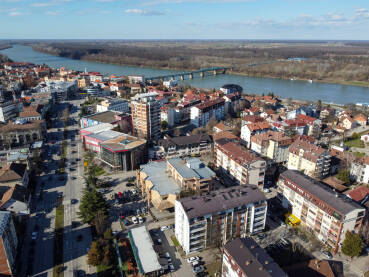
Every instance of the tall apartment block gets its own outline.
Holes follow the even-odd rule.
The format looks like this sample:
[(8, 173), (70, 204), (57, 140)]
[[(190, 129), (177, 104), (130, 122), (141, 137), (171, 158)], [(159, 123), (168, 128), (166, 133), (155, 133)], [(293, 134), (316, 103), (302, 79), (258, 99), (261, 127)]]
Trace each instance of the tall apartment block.
[(147, 140), (156, 139), (160, 139), (160, 103), (154, 99), (159, 95), (155, 92), (150, 92), (148, 93), (138, 94), (133, 97), (131, 103), (132, 125), (134, 134), (138, 136), (139, 138), (143, 138)]
[(188, 254), (199, 251), (209, 247), (222, 246), (228, 241), (235, 238), (257, 233), (263, 230), (265, 226), (267, 209), (267, 203), (263, 193), (255, 186), (250, 185), (245, 186), (238, 186), (211, 192), (205, 195), (182, 198), (175, 201), (175, 234), (184, 251)]
[(319, 240), (326, 244), (333, 252), (337, 252), (345, 237), (346, 230), (359, 234), (365, 214), (365, 209), (345, 195), (335, 192), (330, 188), (310, 177), (305, 175), (299, 171), (295, 170), (287, 170), (281, 174), (278, 183), (278, 197), (282, 202), (283, 207), (288, 209), (294, 216), (301, 220), (301, 223), (313, 232)]
[(10, 212), (6, 211), (0, 211), (0, 276), (14, 276), (15, 265), (15, 261), (17, 252), (18, 241), (13, 221)]
[(211, 118), (213, 118), (217, 120), (217, 121), (222, 120), (224, 119), (225, 113), (225, 100), (221, 98), (217, 99), (204, 102), (195, 106), (191, 107), (190, 114), (191, 124), (192, 124), (197, 127), (204, 126), (208, 123)]

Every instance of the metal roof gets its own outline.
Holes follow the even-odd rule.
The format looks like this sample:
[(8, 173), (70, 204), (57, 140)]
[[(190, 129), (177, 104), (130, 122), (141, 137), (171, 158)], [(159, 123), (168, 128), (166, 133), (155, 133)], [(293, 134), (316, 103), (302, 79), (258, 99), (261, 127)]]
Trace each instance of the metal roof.
[(173, 159), (168, 159), (168, 163), (172, 165), (180, 175), (184, 178), (193, 178), (193, 177), (201, 179), (205, 179), (213, 177), (215, 177), (216, 174), (209, 168), (205, 165), (203, 163), (200, 159), (196, 158), (189, 158), (185, 159), (175, 158), (171, 158)]
[(96, 139), (101, 141), (105, 141), (122, 135), (122, 133), (120, 132), (115, 131), (111, 130), (106, 130), (108, 131), (104, 131), (87, 135), (86, 137), (88, 137)]
[(102, 123), (100, 124), (95, 125), (85, 128), (81, 129), (81, 131), (92, 133), (96, 133), (113, 129), (115, 127), (112, 124), (108, 123)]

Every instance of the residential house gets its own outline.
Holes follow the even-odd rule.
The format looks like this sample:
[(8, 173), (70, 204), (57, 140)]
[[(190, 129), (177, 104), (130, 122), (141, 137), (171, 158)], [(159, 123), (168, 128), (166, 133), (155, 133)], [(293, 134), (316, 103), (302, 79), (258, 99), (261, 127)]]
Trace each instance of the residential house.
[(369, 156), (364, 156), (363, 158), (359, 159), (357, 159), (351, 163), (350, 176), (351, 179), (357, 182), (365, 184), (369, 184)]
[(269, 131), (272, 129), (270, 124), (269, 123), (264, 121), (265, 122), (259, 122), (246, 124), (241, 127), (241, 138), (243, 143), (249, 148), (250, 148), (251, 144), (251, 137), (257, 134), (258, 134)]
[(365, 115), (361, 114), (356, 115), (353, 119), (355, 121), (356, 121), (357, 124), (361, 126), (366, 126), (367, 124), (367, 119), (368, 119)]
[(19, 216), (28, 215), (30, 214), (30, 208), (29, 203), (30, 205), (31, 196), (27, 188), (24, 187), (20, 185), (16, 184), (15, 186), (9, 188), (4, 194), (2, 198), (0, 203), (0, 207), (2, 210), (6, 210), (10, 212), (14, 213)]

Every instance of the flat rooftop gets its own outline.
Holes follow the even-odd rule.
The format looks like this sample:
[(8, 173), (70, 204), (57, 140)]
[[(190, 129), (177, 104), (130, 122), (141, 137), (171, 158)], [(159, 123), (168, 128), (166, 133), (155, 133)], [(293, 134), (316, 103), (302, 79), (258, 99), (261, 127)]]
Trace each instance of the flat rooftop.
[(178, 173), (179, 174), (184, 178), (193, 178), (206, 179), (210, 178), (215, 177), (216, 174), (201, 161), (200, 159), (196, 158), (189, 158), (185, 159), (175, 158), (171, 158), (173, 159), (168, 159), (168, 163), (174, 167)]
[(108, 149), (109, 150), (115, 152), (123, 151), (127, 151), (131, 149), (133, 149), (142, 145), (146, 144), (146, 140), (142, 139), (138, 139), (137, 137), (132, 136), (122, 133), (120, 133), (120, 135), (113, 138), (107, 140), (102, 143), (101, 146)]
[(175, 182), (173, 178), (168, 178), (167, 167), (167, 161), (154, 161), (147, 164), (140, 166), (141, 170), (147, 175), (147, 180), (151, 181), (153, 185), (152, 189), (158, 191), (159, 195), (175, 194), (179, 194), (181, 190), (179, 185)]
[(96, 133), (104, 131), (112, 130), (115, 127), (112, 124), (108, 123), (103, 123), (95, 125), (85, 128), (81, 129), (81, 131), (89, 133)]
[(326, 203), (326, 204), (344, 215), (356, 209), (364, 209), (360, 205), (356, 203), (348, 197), (346, 195), (336, 192), (332, 189), (310, 177), (305, 175), (299, 171), (295, 170), (288, 170), (283, 172), (280, 176), (292, 182), (301, 188), (322, 201)]
[(106, 130), (108, 131), (104, 131), (97, 133), (90, 134), (85, 137), (87, 137), (96, 139), (102, 141), (104, 141), (115, 138), (122, 135), (122, 133), (116, 131), (110, 130)]
[(147, 230), (145, 225), (140, 227), (134, 228), (129, 231), (129, 236), (131, 244), (135, 257), (137, 263), (141, 274), (146, 274), (152, 272), (158, 271), (162, 268), (158, 260), (158, 256), (153, 247), (153, 242), (150, 235)]
[(264, 194), (254, 185), (241, 185), (219, 190), (210, 192), (204, 195), (199, 196), (195, 196), (183, 198), (176, 200), (181, 203), (189, 219), (210, 214), (214, 214), (218, 212), (223, 211), (237, 207), (266, 200)]
[(115, 113), (111, 111), (104, 111), (106, 112), (97, 113), (89, 116), (85, 116), (85, 118), (103, 123), (111, 123), (117, 121), (117, 120), (115, 117), (116, 113)]

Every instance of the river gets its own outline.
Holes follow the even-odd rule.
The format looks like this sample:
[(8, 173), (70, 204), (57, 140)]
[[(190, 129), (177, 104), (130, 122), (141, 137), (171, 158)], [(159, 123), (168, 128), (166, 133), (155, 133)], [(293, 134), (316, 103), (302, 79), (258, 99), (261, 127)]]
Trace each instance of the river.
[[(211, 76), (201, 79), (185, 80), (183, 82), (192, 86), (202, 88), (218, 88), (225, 84), (230, 83), (238, 84), (242, 86), (245, 92), (259, 94), (272, 92), (280, 97), (314, 101), (319, 99), (327, 103), (333, 103), (340, 104), (369, 102), (369, 88), (356, 86), (320, 83), (316, 82), (311, 83), (304, 81), (293, 81), (281, 79), (265, 78), (250, 77), (228, 74), (223, 75)], [(0, 51), (0, 53), (4, 54), (14, 61), (21, 62), (29, 62), (37, 64), (45, 64), (51, 67), (57, 68), (64, 67), (68, 69), (94, 71), (100, 72), (104, 74), (127, 75), (142, 74), (148, 77), (159, 76), (165, 74), (175, 73), (178, 71), (160, 69), (136, 67), (137, 66), (124, 66), (85, 61), (55, 56), (34, 51), (30, 46), (14, 45), (13, 47)]]

